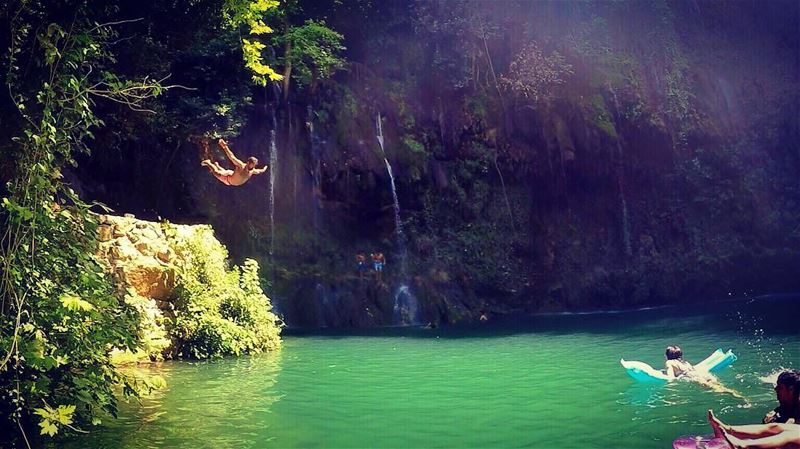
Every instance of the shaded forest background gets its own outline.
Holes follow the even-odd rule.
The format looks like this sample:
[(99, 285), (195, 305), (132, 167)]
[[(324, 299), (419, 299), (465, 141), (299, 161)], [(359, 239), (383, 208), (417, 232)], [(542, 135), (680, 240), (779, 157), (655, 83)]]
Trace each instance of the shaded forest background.
[[(219, 25), (219, 2), (175, 1), (108, 2), (93, 9), (99, 18), (139, 20), (119, 25), (111, 68), (123, 78), (152, 77), (192, 89), (173, 89), (146, 103), (156, 114), (141, 114), (112, 102), (97, 101), (96, 112), (105, 124), (95, 130), (90, 153), (64, 174), (81, 197), (142, 218), (212, 224), (235, 258), (259, 258), (273, 302), (291, 325), (364, 326), (391, 324), (396, 288), (405, 283), (420, 301), (420, 320), (454, 322), (477, 317), (481, 309), (499, 313), (622, 308), (798, 289), (800, 258), (800, 7), (795, 1), (743, 2), (657, 1), (641, 2), (416, 1), (404, 2), (290, 2), (274, 17), (270, 64), (283, 74), (290, 60), (294, 68), (287, 81), (258, 87), (242, 64), (241, 33)], [(236, 189), (221, 185), (200, 167), (202, 139), (228, 138), (236, 155), (268, 161), (272, 130), (276, 135), (274, 227), (271, 223), (268, 174)], [(0, 103), (0, 140), (4, 180), (13, 172), (14, 105), (4, 96)], [(382, 282), (359, 280), (354, 267), (356, 252), (385, 252), (389, 262)], [(398, 241), (389, 176), (376, 135), (376, 116), (381, 116), (386, 156), (394, 172), (404, 236)], [(47, 10), (51, 17), (69, 17), (73, 10), (68, 1)]]

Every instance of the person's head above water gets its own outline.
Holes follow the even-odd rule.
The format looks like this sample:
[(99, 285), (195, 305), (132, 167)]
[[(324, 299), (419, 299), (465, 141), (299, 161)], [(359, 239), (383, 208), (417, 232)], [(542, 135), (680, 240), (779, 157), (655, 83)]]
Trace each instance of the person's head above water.
[(247, 159), (247, 163), (246, 164), (248, 169), (252, 169), (256, 167), (258, 163), (258, 159), (255, 157), (252, 156)]
[(777, 398), (781, 405), (793, 405), (796, 407), (800, 406), (800, 371), (796, 370), (786, 370), (778, 376), (775, 388)]
[(666, 349), (665, 355), (667, 360), (678, 360), (682, 359), (682, 351), (680, 347), (678, 346), (668, 346)]

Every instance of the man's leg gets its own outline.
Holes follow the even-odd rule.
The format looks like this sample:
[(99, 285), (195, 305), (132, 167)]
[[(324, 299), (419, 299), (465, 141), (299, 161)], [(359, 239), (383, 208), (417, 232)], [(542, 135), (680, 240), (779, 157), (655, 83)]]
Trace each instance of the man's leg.
[(223, 167), (216, 161), (213, 161), (209, 159), (206, 159), (201, 162), (201, 166), (212, 168), (217, 171), (223, 171), (228, 170)]
[(800, 431), (796, 430), (787, 430), (780, 433), (762, 438), (750, 439), (742, 439), (725, 432), (724, 437), (733, 448), (753, 448), (768, 449), (779, 448), (788, 449), (800, 447)]
[(212, 175), (225, 185), (231, 185), (228, 177), (234, 173), (231, 170), (229, 174), (219, 173), (221, 172), (212, 171)]
[(230, 185), (228, 177), (234, 174), (234, 170), (230, 170), (222, 169), (217, 163), (212, 162), (203, 165), (208, 168), (209, 172), (221, 182), (227, 185)]
[[(746, 425), (730, 426), (726, 431), (741, 438), (750, 437), (760, 438), (791, 431), (786, 424), (778, 423), (772, 423), (770, 424), (762, 424)], [(796, 432), (800, 432), (800, 430), (795, 430)], [(796, 427), (796, 429), (800, 429), (800, 427)]]
[(800, 439), (800, 426), (792, 424), (782, 424), (778, 423), (766, 424), (743, 425), (733, 426), (725, 424), (714, 415), (712, 410), (708, 410), (708, 419), (714, 431), (715, 437), (720, 437), (724, 434), (732, 435), (738, 438), (762, 438), (793, 431), (794, 430), (798, 435)]

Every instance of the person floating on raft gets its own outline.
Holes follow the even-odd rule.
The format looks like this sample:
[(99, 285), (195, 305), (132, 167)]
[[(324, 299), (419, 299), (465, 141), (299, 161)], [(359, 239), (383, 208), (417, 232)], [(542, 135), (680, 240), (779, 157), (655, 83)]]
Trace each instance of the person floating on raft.
[(667, 346), (665, 353), (666, 361), (665, 363), (666, 373), (669, 378), (676, 378), (690, 375), (694, 372), (694, 368), (692, 364), (684, 360), (682, 350), (679, 346)]
[[(210, 159), (204, 159), (201, 163), (201, 165), (208, 168), (209, 172), (221, 182), (226, 185), (231, 186), (240, 186), (247, 182), (252, 176), (261, 174), (267, 171), (268, 167), (266, 165), (262, 168), (255, 168), (258, 163), (258, 159), (252, 156), (247, 159), (247, 162), (243, 162), (236, 157), (223, 139), (219, 139), (218, 144), (235, 168), (232, 170), (223, 168), (220, 164)], [(207, 143), (204, 143), (206, 153), (208, 153)]]
[(721, 384), (715, 376), (709, 372), (701, 370), (696, 370), (692, 364), (684, 360), (682, 349), (678, 346), (667, 346), (665, 353), (666, 360), (665, 365), (667, 378), (672, 379), (685, 378), (696, 382), (716, 392), (723, 393), (729, 393), (738, 398), (742, 399), (744, 398), (740, 393)]
[(712, 373), (718, 371), (736, 361), (736, 357), (731, 351), (723, 352), (720, 348), (704, 360), (694, 365), (684, 360), (682, 350), (676, 346), (668, 346), (665, 352), (665, 371), (656, 370), (645, 362), (620, 360), (620, 362), (630, 376), (638, 381), (647, 382), (660, 382), (667, 383), (678, 379), (691, 380), (718, 392), (729, 393), (736, 397), (744, 399), (741, 394), (722, 385)]

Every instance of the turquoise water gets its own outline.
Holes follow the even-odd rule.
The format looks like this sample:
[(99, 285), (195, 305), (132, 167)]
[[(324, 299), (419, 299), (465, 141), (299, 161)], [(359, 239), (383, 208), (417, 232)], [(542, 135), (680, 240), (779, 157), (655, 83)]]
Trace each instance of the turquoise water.
[[(87, 436), (64, 442), (58, 447), (79, 448), (499, 448), (668, 448), (678, 435), (708, 433), (704, 412), (711, 407), (725, 420), (735, 423), (755, 422), (776, 405), (770, 380), (782, 367), (800, 367), (800, 298), (775, 297), (756, 301), (718, 303), (689, 310), (684, 307), (609, 314), (534, 317), (524, 320), (506, 320), (496, 317), (482, 325), (442, 329), (392, 329), (354, 335), (298, 333), (287, 335), (281, 352), (261, 356), (200, 363), (174, 362), (150, 369), (166, 378), (169, 387), (138, 403), (123, 404), (120, 419), (107, 422)], [(688, 381), (662, 386), (635, 383), (619, 365), (619, 358), (639, 360), (661, 367), (665, 346), (679, 343), (689, 361), (699, 361), (718, 347), (733, 349), (740, 359), (718, 375), (723, 384), (740, 392), (746, 399), (710, 391)]]

